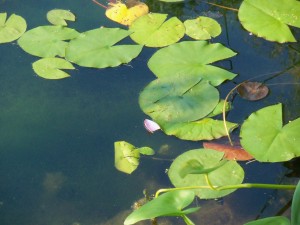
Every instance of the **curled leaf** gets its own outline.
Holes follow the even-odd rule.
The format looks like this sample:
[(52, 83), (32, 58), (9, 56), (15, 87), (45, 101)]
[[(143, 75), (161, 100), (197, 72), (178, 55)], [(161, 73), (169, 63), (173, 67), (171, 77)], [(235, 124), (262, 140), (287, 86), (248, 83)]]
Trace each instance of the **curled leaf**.
[(248, 100), (253, 101), (259, 100), (264, 98), (268, 95), (269, 91), (268, 87), (262, 83), (256, 82), (245, 82), (240, 85), (239, 86), (237, 89), (238, 92), (241, 97)]

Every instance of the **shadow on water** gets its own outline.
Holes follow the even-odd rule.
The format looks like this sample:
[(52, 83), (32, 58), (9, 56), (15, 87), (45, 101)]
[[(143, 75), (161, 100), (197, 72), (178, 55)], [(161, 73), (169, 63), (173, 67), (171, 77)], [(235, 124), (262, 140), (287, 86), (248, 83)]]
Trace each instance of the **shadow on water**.
[[(184, 142), (160, 133), (149, 135), (143, 128), (143, 120), (146, 116), (140, 110), (138, 104), (138, 96), (143, 87), (155, 77), (145, 65), (155, 50), (145, 48), (141, 55), (129, 65), (102, 70), (77, 68), (69, 79), (54, 81), (45, 80), (34, 75), (30, 64), (37, 59), (22, 51), (15, 42), (11, 44), (0, 45), (0, 139), (0, 225), (23, 225), (38, 224), (49, 225), (68, 224), (72, 225), (113, 224), (122, 224), (123, 219), (129, 212), (131, 204), (142, 196), (143, 189), (147, 188), (151, 194), (159, 188), (171, 186), (165, 171), (170, 165), (170, 161), (143, 159), (140, 168), (130, 176), (119, 172), (114, 167), (113, 142), (120, 140), (125, 140), (137, 146), (150, 146), (157, 150), (161, 149), (159, 157), (172, 159), (186, 150), (201, 147), (201, 143)], [(152, 11), (168, 13), (184, 19), (209, 11), (222, 16), (216, 19), (227, 29), (212, 42), (220, 42), (238, 52), (239, 56), (218, 65), (232, 70), (240, 75), (234, 80), (238, 83), (257, 75), (284, 70), (299, 60), (299, 55), (289, 46), (270, 43), (250, 35), (240, 27), (235, 12), (226, 11), (197, 1), (175, 4), (168, 4), (155, 1), (147, 1)], [(103, 17), (104, 10), (89, 1), (46, 1), (0, 1), (0, 10), (23, 16), (27, 21), (29, 29), (46, 23), (46, 12), (54, 8), (69, 9), (77, 15), (77, 21), (70, 26), (82, 31), (102, 26), (112, 27), (119, 26)], [(214, 201), (202, 202), (203, 210), (193, 216), (197, 224), (240, 224), (255, 217), (263, 205), (273, 197), (271, 191), (261, 190), (241, 190), (225, 198), (223, 204)], [(229, 120), (241, 122), (253, 111), (267, 105), (281, 101), (290, 106), (285, 115), (295, 117), (294, 112), (299, 111), (299, 85), (291, 85), (288, 89), (283, 85), (273, 85), (269, 96), (261, 102), (249, 103), (242, 99), (236, 98), (234, 102), (235, 107), (228, 116)], [(247, 175), (245, 182), (254, 182), (275, 183), (280, 181), (286, 170), (281, 164), (266, 165), (255, 163), (243, 164)], [(300, 81), (297, 75), (299, 70), (294, 69), (281, 76), (274, 78), (273, 83)], [(220, 93), (224, 96), (234, 87), (235, 83), (227, 81)], [(180, 220), (174, 219), (163, 224), (183, 224)], [(238, 7), (239, 1), (230, 1), (231, 7)]]

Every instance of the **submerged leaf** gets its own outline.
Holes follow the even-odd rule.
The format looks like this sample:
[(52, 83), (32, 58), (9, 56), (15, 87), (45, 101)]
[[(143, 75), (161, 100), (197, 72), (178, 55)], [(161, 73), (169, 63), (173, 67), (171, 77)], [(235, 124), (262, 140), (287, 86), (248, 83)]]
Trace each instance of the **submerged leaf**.
[(152, 13), (143, 16), (134, 21), (129, 29), (133, 33), (129, 36), (133, 39), (132, 40), (139, 44), (144, 45), (148, 47), (161, 47), (173, 44), (180, 40), (184, 36), (185, 30), (183, 23), (177, 18), (173, 17), (165, 21), (167, 18), (167, 14)]
[(12, 14), (6, 21), (7, 15), (7, 13), (0, 13), (0, 43), (4, 43), (11, 42), (19, 38), (26, 30), (27, 26), (26, 22), (24, 18), (15, 14)]
[(237, 89), (238, 92), (241, 97), (248, 100), (253, 101), (259, 100), (262, 99), (268, 95), (269, 91), (268, 87), (262, 83), (256, 82), (252, 82), (248, 81), (241, 84)]
[(37, 75), (46, 79), (60, 79), (68, 77), (70, 77), (70, 75), (60, 69), (75, 69), (72, 64), (64, 59), (58, 58), (43, 58), (33, 63), (33, 69)]
[(205, 149), (211, 149), (225, 153), (224, 154), (224, 158), (225, 158), (229, 160), (245, 161), (253, 159), (253, 157), (247, 152), (242, 148), (239, 146), (232, 146), (228, 144), (221, 144), (213, 142), (205, 142), (204, 141), (203, 146)]
[(40, 26), (26, 32), (18, 41), (18, 43), (23, 50), (30, 54), (41, 57), (53, 57), (57, 56), (64, 57), (66, 48), (68, 43), (64, 41), (75, 38), (80, 34), (75, 30), (70, 28), (59, 26)]
[[(203, 169), (207, 169), (214, 168), (214, 170), (208, 173), (208, 177), (213, 186), (221, 186), (228, 185), (241, 184), (245, 175), (243, 170), (236, 161), (228, 161), (219, 167), (220, 164), (223, 158), (223, 153), (212, 150), (204, 149), (194, 149), (186, 152), (177, 157), (172, 164), (168, 172), (169, 177), (172, 183), (176, 187), (199, 186), (208, 186), (205, 176), (205, 174), (187, 174), (183, 179), (180, 175), (180, 171), (184, 168), (186, 168), (187, 163), (191, 160), (197, 159), (198, 163), (200, 163)], [(234, 189), (217, 191), (210, 188), (206, 189), (195, 189), (194, 192), (202, 199), (212, 199), (222, 197), (231, 193), (236, 190)]]
[(75, 21), (75, 15), (71, 12), (67, 10), (57, 9), (53, 9), (55, 10), (50, 10), (47, 14), (47, 18), (50, 23), (54, 25), (58, 25), (67, 26), (67, 24), (66, 20), (73, 21)]
[(250, 115), (247, 120), (245, 120), (241, 127), (240, 138), (241, 136), (241, 144), (245, 150), (251, 154), (254, 158), (261, 162), (277, 162), (286, 161), (298, 156), (300, 156), (300, 118), (290, 122), (283, 127), (282, 120), (282, 104), (278, 104), (272, 106), (266, 107), (255, 112)]
[(209, 81), (212, 85), (216, 86), (220, 84), (224, 81), (228, 79), (232, 79), (237, 75), (225, 70), (208, 64), (231, 57), (237, 54), (229, 49), (218, 43), (214, 44), (210, 44), (205, 41), (186, 41), (184, 42), (177, 43), (159, 50), (151, 57), (148, 63), (148, 66), (153, 73), (159, 78), (166, 77), (172, 77), (169, 79), (173, 79), (173, 76), (179, 76), (192, 75)]
[(141, 51), (143, 46), (139, 45), (114, 45), (123, 39), (128, 36), (131, 32), (122, 29), (116, 28), (100, 28), (92, 30), (82, 33), (76, 39), (72, 40), (66, 50), (66, 59), (77, 64), (81, 66), (99, 68), (114, 67), (118, 66), (123, 63), (128, 63), (134, 58), (138, 56)]
[(191, 204), (194, 199), (195, 195), (193, 191), (185, 190), (181, 190), (179, 191), (173, 191), (165, 193), (150, 201), (145, 204), (138, 209), (132, 212), (124, 221), (124, 225), (131, 225), (143, 220), (150, 219), (162, 216), (182, 216), (186, 214), (194, 212), (198, 210), (198, 207), (196, 208), (183, 209)]
[(276, 41), (281, 43), (286, 42), (297, 42), (290, 30), (288, 25), (300, 28), (300, 2), (296, 0), (244, 0), (241, 5), (238, 12), (238, 16), (241, 23), (245, 29), (254, 34), (258, 36), (266, 39), (270, 41)]
[(213, 38), (211, 37), (216, 37), (221, 34), (221, 27), (219, 23), (215, 20), (211, 18), (202, 16), (199, 17), (195, 19), (187, 20), (183, 23), (186, 29), (186, 34), (192, 38), (198, 40), (207, 40)]

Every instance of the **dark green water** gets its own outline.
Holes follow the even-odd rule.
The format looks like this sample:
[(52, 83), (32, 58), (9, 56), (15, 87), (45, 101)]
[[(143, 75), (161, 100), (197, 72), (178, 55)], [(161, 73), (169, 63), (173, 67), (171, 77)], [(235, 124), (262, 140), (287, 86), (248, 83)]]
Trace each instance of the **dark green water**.
[[(129, 213), (131, 204), (142, 196), (142, 192), (145, 187), (152, 193), (159, 188), (171, 186), (165, 173), (171, 162), (148, 159), (143, 159), (138, 170), (131, 175), (126, 175), (114, 169), (114, 158), (113, 143), (119, 140), (125, 140), (137, 146), (150, 146), (157, 150), (166, 145), (170, 146), (168, 155), (159, 157), (172, 158), (187, 150), (201, 147), (201, 143), (196, 143), (181, 141), (158, 132), (150, 136), (143, 127), (143, 121), (146, 117), (138, 107), (138, 93), (155, 77), (145, 65), (155, 49), (144, 49), (140, 56), (129, 64), (115, 68), (101, 70), (78, 67), (76, 71), (71, 72), (72, 78), (57, 81), (45, 80), (36, 76), (30, 66), (38, 58), (28, 55), (15, 42), (0, 45), (0, 225), (83, 225), (122, 224), (123, 217)], [(217, 20), (222, 24), (223, 34), (212, 42), (220, 42), (239, 53), (235, 58), (218, 64), (239, 74), (235, 81), (237, 83), (258, 75), (281, 71), (299, 61), (299, 53), (292, 48), (300, 49), (298, 45), (281, 45), (267, 42), (253, 36), (243, 30), (237, 20), (236, 12), (228, 12)], [(29, 29), (47, 24), (46, 12), (55, 8), (70, 9), (77, 17), (77, 22), (69, 25), (79, 31), (84, 31), (102, 26), (113, 27), (120, 26), (104, 18), (104, 10), (89, 1), (58, 1), (42, 0), (38, 1), (0, 0), (0, 12), (15, 13), (25, 18)], [(280, 204), (273, 206), (272, 199), (277, 200), (278, 193), (270, 190), (240, 190), (225, 198), (223, 205), (213, 201), (205, 202), (199, 213), (194, 216), (196, 224), (227, 225), (242, 224), (256, 217), (267, 201), (271, 201), (271, 209), (263, 215), (268, 216), (280, 209)], [(264, 106), (280, 102), (285, 103), (285, 117), (286, 121), (299, 117), (300, 101), (300, 85), (272, 85), (270, 95), (262, 101), (250, 103), (237, 97), (234, 100), (234, 108), (227, 118), (232, 121), (241, 122), (252, 112)], [(286, 172), (286, 168), (279, 164), (261, 164), (254, 162), (249, 164), (241, 163), (246, 171), (245, 182), (279, 183)], [(151, 11), (169, 13), (184, 19), (196, 16), (209, 10), (223, 12), (223, 10), (195, 2), (168, 5), (163, 3), (148, 1)], [(299, 68), (271, 80), (267, 83), (299, 82)], [(221, 92), (224, 97), (235, 84), (230, 81), (222, 86)], [(281, 197), (282, 205), (286, 201), (286, 197)], [(258, 79), (263, 80), (271, 76), (265, 76)], [(180, 220), (171, 223), (182, 224)], [(237, 2), (233, 7), (239, 7)]]

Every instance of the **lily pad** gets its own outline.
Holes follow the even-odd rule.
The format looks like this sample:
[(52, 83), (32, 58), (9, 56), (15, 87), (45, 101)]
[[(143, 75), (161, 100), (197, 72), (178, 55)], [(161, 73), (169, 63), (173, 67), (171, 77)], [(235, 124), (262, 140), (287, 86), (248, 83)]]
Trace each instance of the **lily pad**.
[(140, 207), (140, 208), (131, 213), (124, 221), (124, 225), (129, 225), (134, 224), (140, 221), (154, 218), (162, 216), (183, 216), (190, 213), (197, 211), (199, 209), (198, 207), (185, 209), (184, 208), (191, 204), (195, 197), (194, 191), (184, 190), (179, 191), (172, 191), (161, 195)]
[(138, 149), (136, 149), (136, 147), (131, 144), (124, 141), (119, 141), (114, 143), (115, 151), (115, 167), (120, 171), (130, 174), (138, 167), (139, 163), (140, 153)]
[(217, 21), (213, 19), (208, 17), (201, 16), (195, 19), (187, 20), (183, 23), (186, 29), (185, 33), (192, 38), (198, 40), (207, 40), (213, 38), (211, 37), (216, 37), (221, 34), (221, 30), (222, 30), (220, 25)]
[(220, 84), (224, 81), (232, 79), (237, 75), (226, 70), (209, 64), (217, 61), (229, 58), (237, 54), (229, 49), (218, 43), (214, 44), (210, 44), (205, 41), (186, 41), (184, 42), (177, 43), (159, 50), (151, 57), (148, 63), (148, 66), (153, 73), (159, 78), (164, 77), (172, 77), (177, 75), (181, 76), (190, 75), (200, 77), (211, 82), (212, 85), (216, 86)]
[(296, 42), (296, 40), (289, 28), (288, 25), (300, 28), (300, 2), (296, 0), (244, 0), (241, 5), (238, 12), (238, 16), (241, 23), (245, 29), (254, 34), (258, 36), (266, 39), (270, 41), (274, 41), (282, 43), (285, 42)]
[(137, 148), (137, 150), (141, 153), (139, 154), (148, 155), (154, 155), (155, 153), (153, 149), (149, 147), (140, 147), (142, 148)]
[(254, 158), (261, 162), (277, 162), (286, 161), (298, 156), (300, 156), (300, 148), (299, 150), (300, 142), (300, 118), (290, 122), (284, 126), (282, 120), (282, 105), (278, 103), (277, 105), (269, 106), (259, 110), (251, 114), (248, 119), (242, 124), (240, 136), (241, 138), (241, 144), (245, 150), (249, 152)]
[[(198, 121), (189, 122), (181, 123), (167, 123), (164, 127), (163, 125), (163, 130), (166, 134), (171, 135), (173, 135), (181, 139), (186, 140), (196, 141), (203, 140), (210, 140), (219, 138), (227, 135), (225, 130), (223, 121), (221, 120), (216, 120), (209, 118), (205, 118)], [(229, 130), (231, 130), (235, 129), (238, 125), (239, 124), (228, 122), (227, 120), (227, 126)]]
[(37, 61), (32, 64), (33, 68), (33, 69), (37, 75), (46, 79), (61, 79), (65, 78), (70, 77), (70, 75), (62, 70), (63, 69), (75, 69), (72, 64), (64, 59), (58, 58), (44, 58)]
[(71, 12), (67, 10), (59, 9), (52, 9), (54, 10), (50, 10), (47, 14), (47, 18), (50, 23), (54, 25), (68, 26), (66, 20), (71, 21), (75, 21), (75, 15)]
[[(183, 179), (180, 175), (182, 170), (186, 170), (189, 161), (196, 159), (201, 166), (201, 170), (208, 169), (216, 167), (216, 169), (207, 173), (210, 181), (214, 186), (221, 186), (228, 185), (241, 184), (245, 175), (243, 170), (236, 161), (228, 161), (224, 164), (220, 166), (224, 154), (213, 150), (203, 149), (194, 149), (186, 152), (177, 157), (172, 164), (168, 172), (169, 177), (172, 183), (176, 187), (201, 186), (208, 186), (207, 182), (205, 178), (205, 173), (193, 174), (187, 174)], [(194, 193), (202, 199), (210, 199), (219, 198), (227, 195), (236, 190), (234, 189), (217, 191), (219, 190), (207, 189), (195, 189)]]
[(259, 100), (264, 98), (268, 95), (269, 91), (268, 87), (262, 83), (256, 82), (252, 82), (248, 81), (241, 84), (237, 89), (238, 92), (241, 97), (248, 100), (253, 101)]
[(294, 225), (299, 224), (300, 222), (300, 217), (299, 213), (300, 209), (300, 180), (297, 185), (296, 189), (294, 193), (293, 198), (291, 210), (291, 224)]
[(179, 19), (175, 17), (170, 18), (166, 22), (167, 14), (150, 13), (143, 16), (134, 21), (128, 29), (133, 32), (130, 36), (132, 40), (139, 44), (144, 45), (148, 47), (163, 47), (177, 42), (184, 36), (185, 30), (183, 23)]
[(249, 222), (243, 225), (291, 225), (291, 224), (288, 218), (281, 216), (277, 216), (273, 217), (270, 217), (257, 220)]
[(167, 77), (157, 79), (149, 83), (140, 94), (139, 99), (139, 103), (142, 110), (160, 125), (167, 123), (173, 123), (193, 121), (202, 118), (210, 113), (215, 107), (219, 101), (219, 95), (218, 90), (206, 81), (201, 80), (201, 78), (194, 76), (175, 76), (171, 79)]
[(18, 41), (18, 43), (23, 50), (30, 54), (41, 57), (53, 57), (57, 56), (64, 57), (65, 55), (65, 50), (68, 44), (69, 43), (65, 41), (75, 38), (80, 34), (75, 30), (70, 28), (59, 26), (40, 26), (26, 32)]
[(11, 42), (17, 39), (21, 36), (23, 35), (23, 34), (26, 30), (27, 26), (26, 22), (24, 18), (15, 14), (12, 14), (6, 21), (7, 15), (7, 13), (0, 13), (0, 43), (4, 43)]
[(118, 66), (123, 63), (128, 63), (134, 58), (138, 56), (141, 51), (143, 46), (139, 45), (114, 45), (123, 39), (128, 36), (132, 32), (117, 28), (100, 28), (92, 30), (88, 31), (81, 34), (74, 40), (70, 41), (69, 45), (66, 50), (66, 59), (77, 64), (81, 66), (99, 68), (114, 67)]

